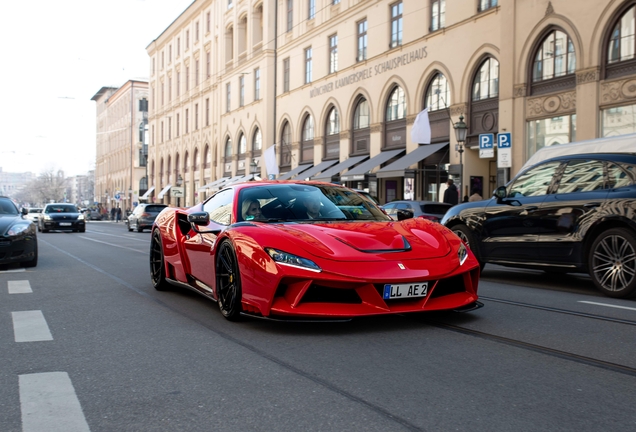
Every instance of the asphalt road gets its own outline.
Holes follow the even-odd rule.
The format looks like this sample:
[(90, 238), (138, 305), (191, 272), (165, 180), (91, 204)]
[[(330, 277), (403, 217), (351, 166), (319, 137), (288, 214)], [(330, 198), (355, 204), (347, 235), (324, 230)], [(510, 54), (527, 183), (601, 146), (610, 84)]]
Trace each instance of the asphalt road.
[(611, 299), (598, 294), (585, 275), (559, 275), (489, 266), (484, 269), (479, 292), (485, 307), (467, 314), (443, 313), (359, 319), (346, 323), (316, 324), (278, 323), (255, 320), (231, 323), (223, 319), (216, 304), (181, 288), (159, 293), (150, 286), (148, 263), (149, 233), (128, 232), (122, 223), (89, 222), (86, 233), (38, 233), (40, 254), (38, 267), (26, 271), (12, 267), (0, 267), (0, 431), (14, 431), (368, 431), (636, 431), (636, 301)]

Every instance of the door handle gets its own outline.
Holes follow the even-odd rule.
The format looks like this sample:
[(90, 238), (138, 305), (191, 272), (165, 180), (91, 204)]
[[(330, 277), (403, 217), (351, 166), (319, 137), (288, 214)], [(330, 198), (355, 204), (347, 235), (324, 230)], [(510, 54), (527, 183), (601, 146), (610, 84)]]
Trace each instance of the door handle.
[(525, 208), (526, 213), (527, 212), (531, 212), (534, 211), (538, 209), (538, 206), (529, 206)]
[(584, 207), (589, 208), (593, 208), (597, 207), (601, 205), (601, 203), (597, 202), (591, 202), (593, 203), (588, 203), (584, 204)]

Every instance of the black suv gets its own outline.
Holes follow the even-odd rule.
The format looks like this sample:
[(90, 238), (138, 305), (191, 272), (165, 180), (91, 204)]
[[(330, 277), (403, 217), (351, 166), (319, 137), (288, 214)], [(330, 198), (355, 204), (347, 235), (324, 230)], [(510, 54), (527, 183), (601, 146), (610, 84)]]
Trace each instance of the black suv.
[(460, 204), (450, 209), (441, 221), (467, 243), (482, 265), (492, 263), (508, 266), (541, 269), (549, 271), (580, 272), (589, 273), (597, 288), (610, 297), (628, 297), (636, 293), (636, 154), (610, 154), (596, 153), (563, 156), (549, 159), (524, 170), (505, 186), (499, 187), (490, 200)]
[(149, 229), (151, 228), (156, 217), (168, 205), (162, 204), (149, 204), (143, 203), (138, 205), (128, 217), (125, 222), (127, 225), (128, 231), (133, 231), (135, 228), (138, 232), (142, 232), (145, 229)]

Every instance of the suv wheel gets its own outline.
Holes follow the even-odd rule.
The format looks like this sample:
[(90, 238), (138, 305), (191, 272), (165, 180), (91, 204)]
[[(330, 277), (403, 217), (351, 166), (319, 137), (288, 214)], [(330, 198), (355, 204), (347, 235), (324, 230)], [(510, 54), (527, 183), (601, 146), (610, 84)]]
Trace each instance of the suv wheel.
[(605, 294), (611, 297), (622, 298), (630, 297), (636, 290), (636, 237), (633, 232), (625, 228), (614, 228), (601, 233), (593, 242), (588, 259), (589, 273), (596, 287)]

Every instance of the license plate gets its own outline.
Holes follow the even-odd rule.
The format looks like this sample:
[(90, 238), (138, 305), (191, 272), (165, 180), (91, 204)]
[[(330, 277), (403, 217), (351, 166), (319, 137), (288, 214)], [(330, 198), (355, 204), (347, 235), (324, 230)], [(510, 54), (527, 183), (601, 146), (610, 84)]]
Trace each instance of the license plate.
[(427, 294), (428, 282), (424, 282), (420, 283), (396, 284), (385, 284), (384, 286), (383, 299), (399, 299), (421, 297), (425, 297)]
[(59, 225), (62, 226), (70, 226), (73, 224), (69, 222), (60, 222)]

